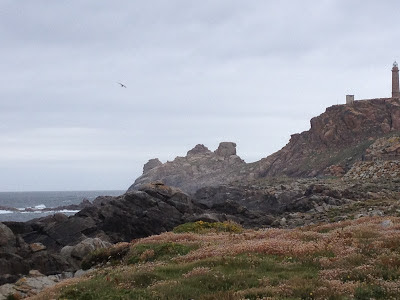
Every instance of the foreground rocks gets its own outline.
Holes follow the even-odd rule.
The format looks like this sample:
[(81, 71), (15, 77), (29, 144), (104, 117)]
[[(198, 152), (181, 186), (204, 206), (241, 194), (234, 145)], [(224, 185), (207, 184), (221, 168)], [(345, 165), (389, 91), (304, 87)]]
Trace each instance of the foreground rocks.
[(194, 205), (191, 198), (176, 188), (171, 188), (162, 184), (143, 185), (140, 191), (129, 192), (119, 197), (103, 197), (96, 202), (97, 204), (86, 207), (75, 215), (69, 217), (59, 214), (22, 223), (16, 222), (8, 222), (0, 223), (0, 284), (14, 282), (22, 275), (26, 275), (31, 269), (35, 269), (46, 275), (52, 275), (65, 271), (74, 271), (80, 267), (80, 263), (84, 256), (95, 249), (109, 246), (111, 242), (130, 241), (135, 238), (143, 237), (171, 230), (177, 225), (187, 222), (191, 216), (204, 212)]
[(117, 197), (102, 197), (96, 200), (94, 204), (69, 217), (60, 214), (23, 223), (13, 222), (0, 223), (0, 284), (14, 282), (34, 268), (45, 276), (55, 275), (64, 272), (74, 272), (79, 269), (85, 256), (95, 249), (107, 247), (114, 243), (124, 241), (128, 242), (134, 239), (169, 231), (180, 224), (201, 220), (210, 222), (232, 220), (246, 227), (260, 228), (267, 227), (279, 227), (290, 228), (322, 222), (334, 222), (369, 215), (396, 215), (400, 213), (400, 181), (393, 180), (380, 182), (374, 181), (359, 182), (336, 180), (274, 178), (269, 180), (256, 180), (199, 189), (192, 197), (178, 189), (167, 186), (159, 182), (144, 185), (137, 191), (131, 191)]
[(74, 278), (78, 278), (87, 273), (91, 272), (92, 270), (85, 271), (81, 270), (74, 272), (64, 272), (59, 274), (46, 276), (36, 270), (31, 270), (28, 274), (19, 279), (18, 282), (5, 284), (0, 286), (0, 300), (4, 300), (11, 296), (14, 299), (19, 299), (29, 297), (36, 295), (45, 289), (55, 285), (60, 282), (66, 279)]

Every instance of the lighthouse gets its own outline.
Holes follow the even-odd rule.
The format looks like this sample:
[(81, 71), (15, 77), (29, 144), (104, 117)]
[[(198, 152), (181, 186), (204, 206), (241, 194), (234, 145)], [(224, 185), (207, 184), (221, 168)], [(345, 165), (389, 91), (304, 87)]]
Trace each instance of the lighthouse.
[(399, 81), (399, 71), (397, 62), (396, 61), (393, 63), (392, 74), (392, 98), (400, 98)]

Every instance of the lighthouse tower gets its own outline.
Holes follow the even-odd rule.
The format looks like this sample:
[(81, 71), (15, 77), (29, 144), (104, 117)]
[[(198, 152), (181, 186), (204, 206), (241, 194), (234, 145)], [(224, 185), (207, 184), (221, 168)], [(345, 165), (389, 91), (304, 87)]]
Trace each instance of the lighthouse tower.
[(392, 98), (400, 98), (399, 81), (399, 71), (397, 62), (396, 61), (393, 63), (392, 74)]

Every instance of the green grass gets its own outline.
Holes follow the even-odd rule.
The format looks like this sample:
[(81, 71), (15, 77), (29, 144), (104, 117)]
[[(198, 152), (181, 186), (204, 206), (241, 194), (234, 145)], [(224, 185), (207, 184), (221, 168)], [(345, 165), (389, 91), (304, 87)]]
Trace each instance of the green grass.
[(165, 242), (167, 243), (153, 244), (140, 244), (131, 248), (131, 249), (127, 255), (126, 260), (129, 264), (134, 264), (139, 262), (143, 262), (159, 260), (169, 260), (174, 257), (188, 254), (192, 250), (198, 247), (195, 245), (190, 245), (190, 246), (172, 242)]
[[(151, 271), (135, 271), (124, 273), (116, 272), (112, 270), (99, 275), (92, 279), (67, 288), (60, 295), (60, 299), (186, 299), (234, 299), (235, 292), (255, 288), (263, 287), (265, 281), (274, 286), (278, 286), (282, 283), (294, 278), (303, 283), (294, 289), (293, 296), (302, 297), (310, 294), (317, 283), (318, 267), (309, 263), (296, 262), (290, 263), (277, 256), (243, 254), (229, 257), (216, 257), (194, 262), (177, 264), (172, 262), (155, 268)], [(246, 298), (253, 299), (263, 296), (269, 296), (271, 292), (265, 291), (250, 292), (246, 293)], [(201, 270), (197, 274), (196, 270)]]
[(81, 264), (82, 270), (86, 270), (96, 265), (103, 264), (109, 262), (112, 264), (118, 264), (127, 253), (129, 251), (130, 247), (127, 242), (125, 245), (107, 248), (103, 248), (97, 249), (86, 256), (83, 260)]
[(191, 222), (180, 225), (174, 228), (173, 231), (175, 233), (185, 233), (189, 232), (198, 233), (221, 232), (225, 232), (238, 233), (242, 232), (243, 230), (242, 226), (236, 223), (228, 221), (224, 222), (213, 222), (215, 223), (200, 221), (195, 222)]
[[(275, 299), (397, 299), (400, 288), (400, 227), (395, 225), (387, 228), (380, 225), (387, 217), (374, 217), (334, 224), (317, 224), (307, 227), (290, 230), (279, 229), (257, 230), (247, 230), (240, 234), (222, 233), (197, 234), (193, 233), (167, 233), (138, 240), (131, 243), (125, 257), (113, 266), (102, 267), (77, 283), (73, 281), (58, 288), (56, 296), (34, 299), (137, 299), (148, 300), (152, 299), (241, 300), (246, 299), (259, 300), (268, 298)], [(400, 218), (391, 217), (392, 224), (400, 224)]]

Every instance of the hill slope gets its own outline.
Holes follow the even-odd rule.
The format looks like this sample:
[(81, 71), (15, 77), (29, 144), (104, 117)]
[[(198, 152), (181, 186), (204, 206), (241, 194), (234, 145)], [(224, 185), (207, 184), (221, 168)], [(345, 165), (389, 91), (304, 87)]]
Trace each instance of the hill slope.
[(178, 187), (188, 193), (193, 193), (201, 187), (218, 185), (236, 181), (240, 181), (273, 176), (308, 177), (326, 175), (343, 176), (357, 162), (364, 160), (385, 159), (400, 160), (400, 140), (391, 138), (400, 134), (400, 99), (386, 98), (360, 101), (356, 101), (353, 105), (337, 105), (327, 108), (325, 112), (310, 120), (311, 126), (310, 130), (297, 134), (292, 135), (288, 144), (277, 152), (255, 163), (247, 164), (236, 155), (236, 144), (227, 142), (221, 143), (218, 149), (212, 152), (202, 145), (198, 145), (187, 153), (186, 157), (178, 157), (172, 162), (161, 163), (158, 159), (151, 160), (144, 166), (143, 175), (136, 180), (129, 190), (139, 189), (141, 185), (154, 181), (161, 181), (169, 185)]

